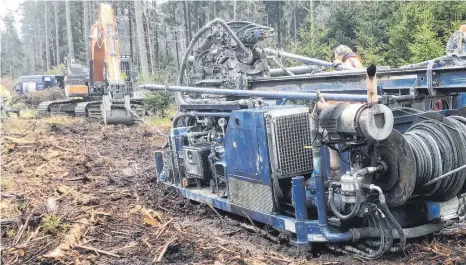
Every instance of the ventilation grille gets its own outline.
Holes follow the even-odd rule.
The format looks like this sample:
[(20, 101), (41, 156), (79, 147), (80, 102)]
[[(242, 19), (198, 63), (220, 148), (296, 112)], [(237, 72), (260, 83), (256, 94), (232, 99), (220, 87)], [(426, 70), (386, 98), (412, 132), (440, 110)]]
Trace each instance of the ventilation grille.
[(282, 177), (311, 172), (313, 167), (312, 154), (312, 149), (304, 147), (312, 145), (311, 136), (311, 130), (309, 113), (307, 112), (297, 113), (274, 117), (272, 125), (275, 147), (273, 151), (275, 152), (274, 156), (276, 159), (276, 174)]
[(272, 213), (273, 209), (273, 202), (272, 191), (270, 186), (237, 179), (233, 177), (229, 177), (228, 181), (230, 198), (232, 203), (246, 208), (264, 213)]

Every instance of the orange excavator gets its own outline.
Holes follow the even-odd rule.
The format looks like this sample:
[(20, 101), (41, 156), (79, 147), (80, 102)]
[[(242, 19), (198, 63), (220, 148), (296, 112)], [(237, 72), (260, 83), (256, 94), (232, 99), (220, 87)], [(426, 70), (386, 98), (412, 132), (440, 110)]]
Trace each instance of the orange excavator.
[(133, 110), (139, 109), (142, 104), (142, 99), (138, 99), (134, 98), (134, 87), (131, 80), (131, 65), (129, 62), (129, 58), (120, 56), (117, 28), (113, 8), (108, 4), (99, 4), (99, 19), (91, 26), (90, 35), (90, 41), (91, 59), (89, 62), (89, 72), (85, 68), (71, 60), (67, 60), (68, 69), (68, 73), (65, 79), (65, 93), (68, 99), (64, 100), (43, 102), (39, 106), (39, 112), (44, 113), (66, 113), (77, 116), (96, 117), (102, 117), (105, 124), (125, 124), (129, 125), (135, 122), (135, 116)]

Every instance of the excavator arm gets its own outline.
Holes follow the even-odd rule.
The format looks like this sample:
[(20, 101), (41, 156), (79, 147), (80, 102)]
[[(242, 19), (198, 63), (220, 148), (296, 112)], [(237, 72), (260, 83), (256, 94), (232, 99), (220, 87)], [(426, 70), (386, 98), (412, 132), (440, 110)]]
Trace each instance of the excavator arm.
[(95, 82), (109, 82), (109, 84), (115, 84), (119, 85), (125, 83), (121, 76), (120, 61), (120, 55), (119, 42), (117, 38), (117, 28), (113, 8), (108, 4), (100, 4), (99, 9), (99, 18), (91, 28), (90, 42), (91, 46), (91, 55), (93, 64), (92, 67), (93, 78)]
[(105, 123), (128, 124), (133, 123), (133, 117), (131, 109), (130, 96), (131, 94), (121, 74), (120, 61), (120, 48), (118, 38), (117, 27), (113, 10), (110, 4), (99, 4), (99, 16), (97, 21), (92, 25), (90, 34), (91, 56), (90, 68), (91, 78), (90, 86), (97, 91), (103, 91), (102, 106), (102, 114)]

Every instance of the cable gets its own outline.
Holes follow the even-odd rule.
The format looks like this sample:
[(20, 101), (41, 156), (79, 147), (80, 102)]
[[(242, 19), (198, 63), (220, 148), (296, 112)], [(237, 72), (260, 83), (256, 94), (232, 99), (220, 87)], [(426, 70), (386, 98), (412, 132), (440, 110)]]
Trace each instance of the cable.
[[(452, 198), (461, 192), (466, 176), (466, 172), (461, 170), (466, 161), (466, 157), (463, 156), (466, 143), (466, 119), (459, 116), (444, 117), (444, 122), (428, 118), (411, 126), (407, 132), (403, 135), (414, 154), (416, 171), (416, 176), (415, 191), (423, 196), (431, 199), (444, 201)], [(448, 120), (451, 124), (445, 124)]]

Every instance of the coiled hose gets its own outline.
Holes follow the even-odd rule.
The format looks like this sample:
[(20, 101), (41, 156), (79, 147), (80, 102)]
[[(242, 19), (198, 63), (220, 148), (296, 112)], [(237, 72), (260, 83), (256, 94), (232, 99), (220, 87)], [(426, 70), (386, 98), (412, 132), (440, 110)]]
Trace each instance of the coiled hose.
[[(465, 181), (466, 172), (461, 171), (427, 186), (425, 184), (432, 180), (461, 166), (466, 162), (466, 157), (463, 157), (463, 149), (466, 148), (466, 118), (458, 116), (451, 116), (444, 119), (455, 126), (450, 126), (445, 123), (431, 119), (414, 124), (404, 135), (404, 136), (414, 153), (417, 176), (415, 187), (415, 192), (429, 198), (439, 200), (447, 200), (452, 198), (458, 194), (462, 189)], [(455, 134), (461, 135), (459, 140)]]

